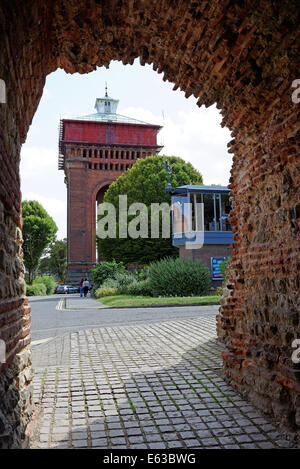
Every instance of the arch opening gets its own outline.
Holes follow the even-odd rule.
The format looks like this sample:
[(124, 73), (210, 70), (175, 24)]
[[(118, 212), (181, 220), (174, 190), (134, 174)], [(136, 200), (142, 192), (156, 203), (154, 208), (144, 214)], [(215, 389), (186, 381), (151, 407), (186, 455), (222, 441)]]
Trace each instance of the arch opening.
[[(5, 332), (7, 359), (1, 366), (0, 386), (5, 387), (11, 371), (16, 382), (24, 382), (24, 388), (16, 389), (20, 396), (15, 409), (8, 409), (10, 402), (1, 403), (5, 414), (22, 415), (5, 438), (6, 446), (23, 444), (25, 428), (30, 418), (29, 380), (19, 378), (29, 376), (30, 362), (30, 309), (26, 301), (21, 248), (21, 218), (19, 169), (19, 153), (41, 96), (47, 74), (61, 67), (69, 73), (85, 73), (114, 59), (131, 64), (136, 57), (141, 57), (141, 64), (152, 63), (155, 70), (164, 73), (164, 79), (185, 90), (187, 96), (195, 95), (199, 103), (208, 106), (216, 102), (223, 115), (223, 122), (233, 133), (229, 148), (234, 155), (230, 186), (234, 200), (231, 222), (236, 228), (233, 258), (228, 279), (228, 295), (224, 298), (218, 318), (218, 335), (225, 345), (223, 356), (225, 374), (230, 383), (295, 434), (300, 433), (298, 367), (291, 361), (293, 340), (299, 335), (298, 267), (300, 251), (299, 244), (299, 103), (292, 101), (291, 85), (299, 76), (299, 9), (296, 0), (289, 2), (267, 2), (269, 8), (263, 8), (263, 2), (192, 2), (146, 2), (138, 6), (131, 2), (110, 2), (110, 9), (96, 1), (80, 2), (73, 0), (54, 2), (45, 6), (36, 0), (31, 0), (32, 8), (27, 10), (15, 0), (5, 1), (0, 6), (1, 39), (0, 76), (6, 83), (6, 102), (0, 117), (0, 149), (3, 166), (0, 210), (3, 235), (0, 266), (3, 279), (1, 290), (1, 315), (6, 315), (0, 332)], [(8, 321), (15, 311), (21, 320)]]

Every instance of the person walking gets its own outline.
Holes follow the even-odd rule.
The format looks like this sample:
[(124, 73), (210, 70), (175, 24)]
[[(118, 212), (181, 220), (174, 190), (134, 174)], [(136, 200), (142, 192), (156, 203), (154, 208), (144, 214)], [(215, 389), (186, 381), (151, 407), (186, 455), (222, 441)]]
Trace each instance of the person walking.
[(83, 285), (84, 279), (82, 278), (79, 284), (80, 296), (81, 297), (83, 297), (84, 292)]
[(89, 290), (90, 286), (90, 284), (87, 278), (85, 278), (85, 280), (83, 282), (83, 291), (84, 297), (87, 297), (87, 294)]

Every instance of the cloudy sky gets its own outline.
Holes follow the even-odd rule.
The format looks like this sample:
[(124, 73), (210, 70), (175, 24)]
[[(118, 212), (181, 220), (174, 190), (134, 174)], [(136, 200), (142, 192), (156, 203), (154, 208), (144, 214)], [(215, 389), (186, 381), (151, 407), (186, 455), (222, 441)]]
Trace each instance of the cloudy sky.
[(173, 83), (163, 82), (162, 76), (153, 71), (151, 66), (142, 67), (137, 60), (132, 66), (125, 66), (118, 62), (112, 62), (109, 69), (100, 67), (94, 72), (85, 75), (67, 74), (62, 70), (58, 70), (47, 77), (43, 95), (21, 152), (21, 185), (23, 200), (38, 200), (53, 218), (59, 229), (57, 236), (59, 240), (66, 236), (66, 188), (64, 184), (64, 172), (58, 170), (58, 130), (60, 118), (81, 116), (94, 113), (95, 98), (104, 96), (106, 81), (109, 95), (120, 100), (117, 113), (164, 126), (158, 137), (158, 143), (164, 145), (163, 154), (178, 156), (191, 163), (203, 174), (204, 184), (217, 184), (228, 185), (232, 157), (227, 151), (227, 144), (231, 139), (229, 130), (220, 126), (221, 117), (215, 106), (198, 108), (195, 97), (186, 98), (181, 90), (173, 91)]

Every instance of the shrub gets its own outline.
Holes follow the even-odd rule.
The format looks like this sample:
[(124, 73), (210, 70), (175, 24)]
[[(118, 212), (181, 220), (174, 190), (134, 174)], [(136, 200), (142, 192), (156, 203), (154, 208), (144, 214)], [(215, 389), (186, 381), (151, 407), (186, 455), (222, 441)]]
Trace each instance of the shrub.
[(137, 270), (137, 269), (133, 271), (134, 276), (136, 277), (137, 281), (142, 281), (147, 279), (148, 277), (149, 279), (149, 268), (150, 267), (146, 266), (140, 270)]
[(112, 278), (108, 278), (108, 280), (107, 278), (99, 288), (103, 287), (108, 288), (115, 288), (117, 290), (119, 286), (118, 282), (114, 279)]
[(93, 282), (93, 286), (95, 290), (101, 286), (107, 278), (114, 278), (115, 275), (120, 272), (124, 272), (125, 268), (122, 262), (118, 263), (115, 261), (111, 261), (113, 262), (100, 262), (91, 270), (92, 274)]
[(198, 296), (205, 295), (208, 293), (211, 281), (209, 269), (199, 261), (193, 261), (189, 259), (171, 258), (168, 258), (151, 264), (149, 272), (150, 286), (153, 296)]
[(107, 296), (114, 296), (118, 294), (118, 292), (116, 288), (110, 287), (102, 286), (96, 290), (95, 294), (96, 298), (99, 298)]
[(126, 271), (122, 272), (117, 272), (114, 277), (114, 280), (117, 284), (117, 289), (120, 295), (121, 294), (126, 294), (128, 289), (128, 286), (134, 282), (134, 276), (130, 273)]
[(29, 296), (46, 296), (46, 286), (42, 283), (35, 283), (31, 285), (26, 285), (26, 295)]
[(43, 277), (39, 277), (34, 280), (33, 284), (43, 284), (46, 288), (46, 294), (49, 295), (50, 295), (55, 292), (54, 291), (56, 286), (56, 282), (52, 276), (41, 276)]
[(127, 288), (127, 294), (131, 295), (142, 296), (152, 296), (152, 292), (149, 279), (145, 280), (137, 281), (135, 281), (130, 284)]

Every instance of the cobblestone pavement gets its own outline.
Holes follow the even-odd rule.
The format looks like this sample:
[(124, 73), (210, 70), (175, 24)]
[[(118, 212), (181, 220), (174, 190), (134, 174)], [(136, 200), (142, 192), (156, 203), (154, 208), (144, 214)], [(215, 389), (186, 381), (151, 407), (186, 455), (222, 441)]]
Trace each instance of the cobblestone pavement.
[(54, 339), (33, 349), (33, 359), (35, 371), (34, 386), (34, 400), (39, 412), (31, 448), (128, 448), (132, 449), (203, 448), (247, 448), (260, 449), (290, 447), (288, 443), (276, 428), (273, 423), (245, 401), (222, 379), (220, 354), (223, 346), (215, 339), (215, 317), (202, 315), (201, 317), (148, 324), (136, 324), (125, 326), (105, 327), (68, 334)]

